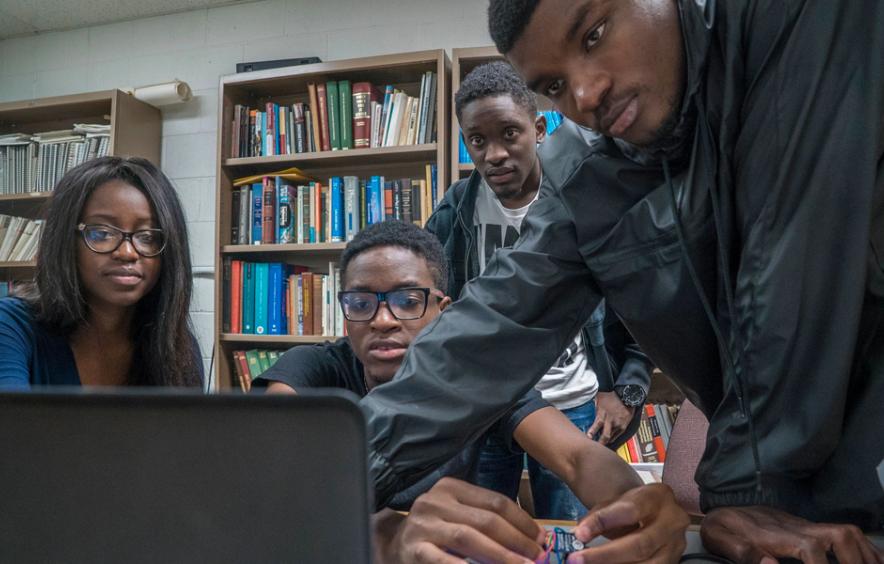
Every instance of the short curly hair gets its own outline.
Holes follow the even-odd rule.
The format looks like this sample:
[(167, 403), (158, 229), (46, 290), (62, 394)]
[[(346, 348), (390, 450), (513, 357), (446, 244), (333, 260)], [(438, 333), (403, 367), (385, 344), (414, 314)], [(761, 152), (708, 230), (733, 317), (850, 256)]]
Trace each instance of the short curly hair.
[(511, 50), (526, 28), (538, 5), (540, 0), (490, 0), (488, 11), (489, 33), (499, 52), (505, 54)]
[(456, 115), (460, 120), (464, 107), (474, 101), (490, 97), (501, 96), (508, 96), (533, 117), (537, 111), (537, 105), (536, 98), (512, 66), (504, 61), (493, 61), (474, 68), (466, 77), (455, 95), (455, 109)]
[(350, 262), (361, 253), (375, 248), (390, 246), (404, 248), (425, 259), (436, 287), (447, 295), (448, 289), (448, 266), (441, 244), (435, 236), (412, 223), (395, 220), (391, 220), (374, 224), (359, 231), (346, 246), (341, 257), (341, 278), (342, 288), (346, 287), (347, 271)]

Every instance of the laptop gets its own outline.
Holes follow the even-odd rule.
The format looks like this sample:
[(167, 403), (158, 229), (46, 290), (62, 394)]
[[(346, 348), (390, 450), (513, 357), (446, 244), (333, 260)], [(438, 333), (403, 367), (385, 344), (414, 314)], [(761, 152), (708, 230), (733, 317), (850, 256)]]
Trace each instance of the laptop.
[(337, 390), (319, 390), (294, 396), (195, 395), (157, 391), (79, 391), (67, 390), (0, 395), (0, 562), (126, 562), (131, 563), (226, 562), (370, 562), (369, 503), (365, 422), (354, 395)]

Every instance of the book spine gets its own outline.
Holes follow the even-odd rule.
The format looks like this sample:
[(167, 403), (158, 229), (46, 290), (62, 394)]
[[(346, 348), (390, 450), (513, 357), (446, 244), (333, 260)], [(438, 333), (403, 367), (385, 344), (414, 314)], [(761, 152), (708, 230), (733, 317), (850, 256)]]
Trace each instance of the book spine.
[(305, 224), (306, 215), (305, 210), (305, 206), (306, 186), (300, 184), (297, 188), (297, 244), (303, 244), (309, 237), (309, 229)]
[(263, 236), (262, 230), (263, 226), (263, 188), (262, 184), (256, 183), (252, 185), (251, 195), (252, 193), (252, 221), (251, 226), (252, 240), (252, 244), (262, 244)]
[(234, 116), (231, 134), (231, 158), (238, 158), (240, 148), (239, 139), (241, 127), (240, 119), (241, 119), (240, 115), (241, 105), (237, 103), (234, 107)]
[(232, 321), (232, 259), (229, 257), (224, 257), (222, 263), (222, 282), (223, 286), (222, 309), (222, 332), (227, 333), (231, 333)]
[(302, 308), (303, 330), (303, 335), (314, 335), (313, 320), (313, 300), (312, 296), (313, 284), (313, 274), (308, 272), (301, 275), (302, 293)]
[(312, 133), (311, 137), (312, 141), (313, 151), (321, 151), (323, 145), (322, 130), (320, 126), (320, 110), (318, 96), (318, 90), (317, 85), (309, 82), (308, 86), (309, 106), (311, 117), (310, 123), (312, 128)]
[(240, 230), (240, 217), (241, 213), (240, 209), (241, 205), (241, 191), (237, 188), (233, 188), (231, 192), (231, 197), (232, 203), (231, 208), (231, 221), (230, 244), (236, 244), (239, 242)]
[(239, 216), (233, 220), (239, 222), (239, 228), (238, 239), (231, 242), (234, 244), (247, 244), (251, 241), (250, 224), (251, 209), (250, 188), (248, 185), (233, 189), (240, 193), (240, 201)]
[(359, 216), (358, 195), (358, 178), (354, 176), (347, 176), (343, 178), (344, 184), (344, 207), (345, 221), (344, 225), (346, 242), (352, 240), (359, 228), (358, 223)]
[(394, 212), (393, 183), (389, 181), (385, 181), (383, 189), (383, 200), (384, 220), (395, 219)]
[(283, 244), (294, 242), (294, 234), (293, 230), (294, 222), (294, 216), (291, 198), (290, 186), (283, 183), (281, 177), (276, 177), (277, 209), (278, 209), (277, 220), (277, 242)]
[(313, 278), (312, 299), (313, 329), (313, 335), (323, 335), (324, 333), (322, 314), (323, 308), (323, 276), (320, 274), (314, 274)]
[(238, 260), (233, 260), (231, 266), (231, 327), (230, 332), (237, 334), (242, 333), (242, 285), (243, 281), (242, 272), (242, 261)]
[(360, 229), (364, 228), (370, 224), (368, 211), (369, 207), (369, 194), (368, 187), (369, 183), (364, 179), (359, 179), (359, 215), (360, 219), (359, 224)]
[(337, 176), (331, 178), (330, 182), (331, 186), (331, 242), (342, 242), (345, 236), (344, 221), (344, 204), (342, 178)]
[(275, 209), (276, 193), (274, 180), (270, 177), (263, 177), (262, 182), (263, 207), (262, 210), (262, 235), (261, 242), (265, 244), (273, 244), (276, 232), (275, 227), (275, 219), (276, 213)]
[(386, 131), (389, 126), (390, 112), (393, 100), (393, 85), (386, 85), (382, 105), (378, 136), (378, 141), (377, 146), (381, 147), (386, 146), (385, 142), (386, 138)]
[(383, 189), (381, 177), (372, 175), (369, 190), (368, 224), (374, 224), (383, 220)]
[(327, 98), (326, 85), (321, 83), (316, 86), (316, 93), (319, 109), (319, 125), (321, 129), (321, 150), (326, 151), (331, 150), (330, 130), (329, 125), (328, 102)]
[(403, 220), (402, 188), (399, 180), (394, 180), (392, 183), (392, 211), (394, 219), (399, 220)]
[(284, 288), (283, 275), (283, 268), (281, 263), (271, 263), (269, 266), (269, 293), (268, 316), (268, 334), (275, 335), (282, 334), (283, 293)]
[(341, 150), (341, 112), (338, 85), (336, 81), (328, 81), (326, 85), (328, 123), (330, 144), (331, 150)]
[(662, 436), (659, 423), (657, 419), (655, 409), (652, 404), (645, 404), (645, 414), (647, 418), (650, 432), (652, 438), (652, 442), (657, 454), (658, 461), (662, 463), (665, 462), (665, 456), (666, 450)]
[(243, 301), (242, 318), (243, 328), (242, 333), (247, 334), (255, 334), (254, 324), (255, 314), (255, 287), (254, 278), (255, 264), (250, 262), (243, 262), (243, 287), (242, 291)]
[(338, 85), (340, 100), (340, 142), (342, 150), (348, 150), (353, 147), (353, 121), (351, 85), (349, 80), (340, 80)]
[(371, 84), (366, 82), (358, 82), (353, 85), (352, 103), (353, 121), (352, 129), (353, 141), (354, 148), (367, 148), (371, 146)]
[(410, 179), (404, 178), (399, 181), (399, 185), (400, 189), (402, 206), (402, 219), (406, 222), (413, 222), (414, 218), (412, 198), (411, 182)]
[(268, 327), (269, 275), (268, 263), (255, 263), (255, 334), (260, 335), (266, 334)]
[(293, 107), (293, 116), (295, 139), (295, 151), (298, 153), (303, 153), (307, 151), (306, 142), (304, 103), (296, 103)]

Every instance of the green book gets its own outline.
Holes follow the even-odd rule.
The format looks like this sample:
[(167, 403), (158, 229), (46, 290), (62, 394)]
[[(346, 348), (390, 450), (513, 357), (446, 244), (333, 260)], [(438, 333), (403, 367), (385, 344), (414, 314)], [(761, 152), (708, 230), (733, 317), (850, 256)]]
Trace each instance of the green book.
[(255, 334), (255, 296), (254, 273), (254, 263), (248, 262), (243, 262), (242, 311), (242, 334)]
[(260, 364), (258, 355), (258, 351), (253, 349), (245, 351), (248, 366), (249, 370), (249, 375), (251, 379), (253, 379), (258, 376), (261, 372)]
[(263, 373), (270, 368), (270, 364), (268, 356), (267, 351), (262, 349), (257, 351), (258, 360), (260, 371), (259, 375)]
[(331, 150), (341, 150), (341, 118), (340, 97), (337, 82), (331, 81), (326, 84), (327, 107), (329, 126), (329, 138)]
[(338, 82), (338, 86), (340, 101), (340, 117), (341, 149), (346, 150), (353, 147), (353, 127), (352, 94), (350, 80), (342, 80)]
[(267, 352), (269, 363), (271, 367), (277, 362), (280, 356), (279, 351), (273, 350), (271, 350)]

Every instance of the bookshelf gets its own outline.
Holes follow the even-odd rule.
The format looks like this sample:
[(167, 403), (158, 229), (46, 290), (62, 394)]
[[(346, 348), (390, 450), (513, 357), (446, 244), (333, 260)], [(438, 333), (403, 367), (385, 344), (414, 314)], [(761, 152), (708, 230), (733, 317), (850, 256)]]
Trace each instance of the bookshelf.
[[(50, 131), (69, 129), (76, 123), (110, 124), (108, 154), (122, 156), (142, 156), (159, 165), (161, 150), (161, 116), (159, 110), (119, 90), (109, 90), (88, 93), (0, 103), (0, 135), (19, 133), (32, 134)], [(0, 214), (14, 215), (31, 219), (39, 218), (51, 195), (49, 191), (0, 194)], [(35, 261), (17, 262), (0, 262), (0, 281), (25, 280), (33, 277)]]
[[(328, 273), (329, 262), (337, 262), (346, 243), (338, 242), (266, 244), (240, 244), (232, 240), (231, 230), (237, 220), (233, 213), (234, 180), (245, 176), (268, 174), (295, 166), (316, 181), (326, 184), (332, 176), (356, 176), (363, 178), (378, 174), (388, 178), (422, 178), (427, 164), (436, 164), (436, 183), (439, 195), (449, 184), (449, 144), (446, 139), (450, 126), (450, 60), (443, 49), (343, 60), (230, 75), (221, 78), (219, 93), (219, 134), (217, 148), (215, 316), (215, 386), (218, 391), (239, 387), (233, 363), (233, 351), (251, 349), (285, 350), (294, 345), (320, 343), (336, 337), (309, 335), (259, 335), (222, 332), (225, 303), (224, 261), (276, 262), (307, 267), (318, 273)], [(391, 85), (416, 98), (421, 92), (422, 76), (429, 71), (435, 73), (436, 87), (433, 124), (436, 139), (428, 143), (328, 151), (295, 152), (265, 156), (232, 157), (242, 153), (234, 146), (236, 107), (263, 108), (268, 103), (289, 106), (310, 103), (308, 84), (325, 84), (336, 81), (369, 82), (377, 86)]]
[[(451, 105), (450, 150), (450, 181), (453, 182), (469, 176), (475, 168), (471, 163), (465, 164), (459, 162), (459, 150), (460, 128), (454, 109), (454, 96), (467, 74), (479, 65), (495, 60), (505, 60), (493, 45), (488, 47), (460, 48), (452, 49)], [(547, 97), (537, 96), (538, 111), (550, 110), (555, 107)]]

